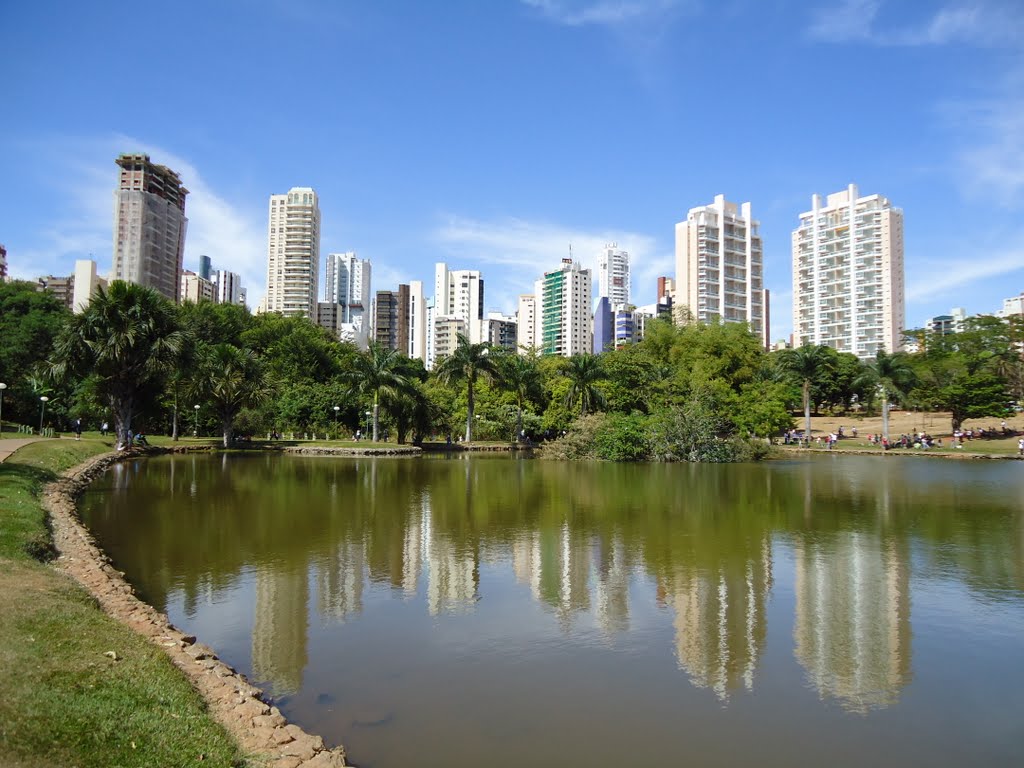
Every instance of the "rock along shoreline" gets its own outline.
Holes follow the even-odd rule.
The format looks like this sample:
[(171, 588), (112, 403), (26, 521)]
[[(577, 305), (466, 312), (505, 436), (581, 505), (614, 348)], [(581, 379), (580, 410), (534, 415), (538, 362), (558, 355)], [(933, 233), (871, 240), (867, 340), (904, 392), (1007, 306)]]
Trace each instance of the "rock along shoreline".
[(243, 753), (272, 768), (339, 768), (347, 765), (343, 747), (328, 748), (321, 737), (306, 732), (295, 724), (289, 724), (277, 708), (266, 702), (266, 694), (217, 657), (213, 650), (172, 625), (167, 616), (139, 599), (121, 571), (116, 570), (79, 519), (76, 500), (94, 479), (116, 462), (165, 451), (157, 449), (149, 452), (107, 453), (93, 458), (63, 473), (61, 478), (43, 488), (42, 505), (49, 515), (58, 556), (56, 565), (90, 592), (105, 612), (162, 648), (207, 702), (210, 713), (235, 739)]

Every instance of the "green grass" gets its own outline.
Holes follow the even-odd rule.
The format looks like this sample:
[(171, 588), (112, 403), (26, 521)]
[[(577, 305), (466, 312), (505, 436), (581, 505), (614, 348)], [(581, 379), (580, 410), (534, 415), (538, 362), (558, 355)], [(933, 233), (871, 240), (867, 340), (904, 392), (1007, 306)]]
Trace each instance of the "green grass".
[[(43, 485), (63, 470), (110, 448), (103, 440), (48, 440), (25, 446), (0, 465), (0, 687), (0, 764), (7, 766), (77, 766), (81, 768), (152, 766), (234, 766), (242, 764), (235, 743), (209, 716), (200, 697), (160, 649), (99, 610), (94, 599), (70, 579), (32, 558), (50, 539), (38, 495)], [(105, 656), (106, 651), (115, 651), (119, 661)]]

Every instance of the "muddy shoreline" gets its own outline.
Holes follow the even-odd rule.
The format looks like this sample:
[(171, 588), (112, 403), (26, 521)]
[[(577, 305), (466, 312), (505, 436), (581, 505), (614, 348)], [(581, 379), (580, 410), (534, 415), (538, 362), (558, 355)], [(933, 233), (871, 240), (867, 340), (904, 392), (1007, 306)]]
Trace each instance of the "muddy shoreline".
[[(314, 735), (287, 721), (262, 690), (250, 684), (243, 675), (218, 659), (214, 651), (172, 625), (166, 616), (138, 598), (122, 572), (115, 569), (78, 517), (76, 500), (92, 481), (114, 463), (147, 454), (134, 451), (130, 453), (108, 453), (93, 458), (69, 470), (43, 490), (42, 503), (49, 515), (57, 557), (55, 565), (87, 589), (105, 612), (162, 648), (207, 702), (210, 713), (235, 739), (244, 754), (271, 768), (338, 768), (346, 765), (344, 747), (328, 748), (320, 736)], [(158, 449), (147, 453), (165, 452)]]

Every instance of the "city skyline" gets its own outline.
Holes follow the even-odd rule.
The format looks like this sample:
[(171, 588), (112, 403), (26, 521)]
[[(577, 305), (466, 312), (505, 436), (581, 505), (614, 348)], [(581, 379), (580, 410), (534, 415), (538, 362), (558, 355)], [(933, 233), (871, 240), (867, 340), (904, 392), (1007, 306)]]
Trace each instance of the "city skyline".
[[(5, 110), (16, 117), (0, 127), (6, 220), (1, 235), (14, 277), (70, 273), (76, 259), (95, 258), (103, 275), (110, 271), (111, 156), (140, 151), (180, 173), (189, 195), (185, 268), (196, 270), (200, 253), (241, 276), (254, 309), (265, 291), (266, 196), (301, 184), (316, 189), (322, 201), (324, 252), (356, 251), (374, 263), (376, 289), (430, 278), (426, 265), (441, 261), (485, 273), (489, 289), (486, 310), (514, 311), (518, 295), (569, 252), (594, 271), (603, 243), (616, 242), (631, 255), (634, 304), (653, 302), (657, 276), (672, 276), (673, 225), (716, 195), (751, 202), (761, 225), (773, 339), (789, 336), (791, 323), (790, 238), (811, 194), (857, 184), (864, 194), (882, 194), (905, 212), (907, 327), (962, 305), (970, 314), (994, 312), (1024, 284), (1024, 251), (1019, 213), (1024, 206), (1023, 62), (1015, 44), (1024, 30), (1024, 8), (1007, 0), (951, 0), (910, 5), (880, 0), (711, 6), (697, 0), (617, 3), (538, 0), (472, 6), (399, 3), (388, 13), (371, 4), (332, 5), (311, 0), (296, 7), (271, 5), (249, 13), (233, 6), (137, 9), (141, 25), (162, 28), (180, 44), (181, 59), (128, 71), (116, 64), (116, 9), (68, 6), (55, 18), (27, 5), (0, 10), (5, 27), (14, 30)], [(749, 121), (693, 120), (698, 66), (722, 82), (743, 83)], [(300, 124), (270, 97), (285, 85), (318, 115)], [(301, 83), (265, 57), (272, 48), (276, 61), (306, 57), (311, 75)], [(140, 86), (173, 75), (176, 89), (158, 93)], [(958, 222), (981, 215), (992, 225), (972, 233)], [(210, 72), (230, 73), (237, 86), (225, 93)], [(339, 44), (351, 52), (342, 65), (333, 59)]]

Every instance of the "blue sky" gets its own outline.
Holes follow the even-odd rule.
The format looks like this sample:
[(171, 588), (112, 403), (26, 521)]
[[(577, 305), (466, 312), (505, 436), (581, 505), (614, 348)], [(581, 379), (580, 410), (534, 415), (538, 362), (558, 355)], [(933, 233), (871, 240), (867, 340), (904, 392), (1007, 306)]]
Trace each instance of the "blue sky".
[(196, 269), (200, 252), (243, 276), (251, 306), (264, 294), (267, 196), (310, 185), (320, 194), (323, 223), (322, 253), (354, 250), (374, 263), (374, 291), (412, 279), (431, 280), (434, 261), (484, 271), (488, 309), (514, 310), (516, 297), (569, 252), (592, 264), (603, 241), (616, 241), (633, 255), (633, 298), (638, 304), (654, 300), (656, 276), (673, 273), (674, 224), (719, 193), (736, 202), (750, 201), (762, 225), (774, 339), (791, 332), (790, 234), (814, 193), (830, 193), (856, 182), (863, 194), (883, 193), (905, 212), (908, 327), (955, 306), (991, 313), (1024, 286), (1024, 4), (1017, 0), (477, 0), (331, 2), (327, 0), (213, 0), (155, 4), (98, 2), (0, 3), (6, 60), (0, 74), (0, 234), (16, 277), (71, 273), (74, 259), (94, 256), (103, 272), (110, 267), (116, 154), (141, 151), (179, 171), (190, 191), (185, 266)]

